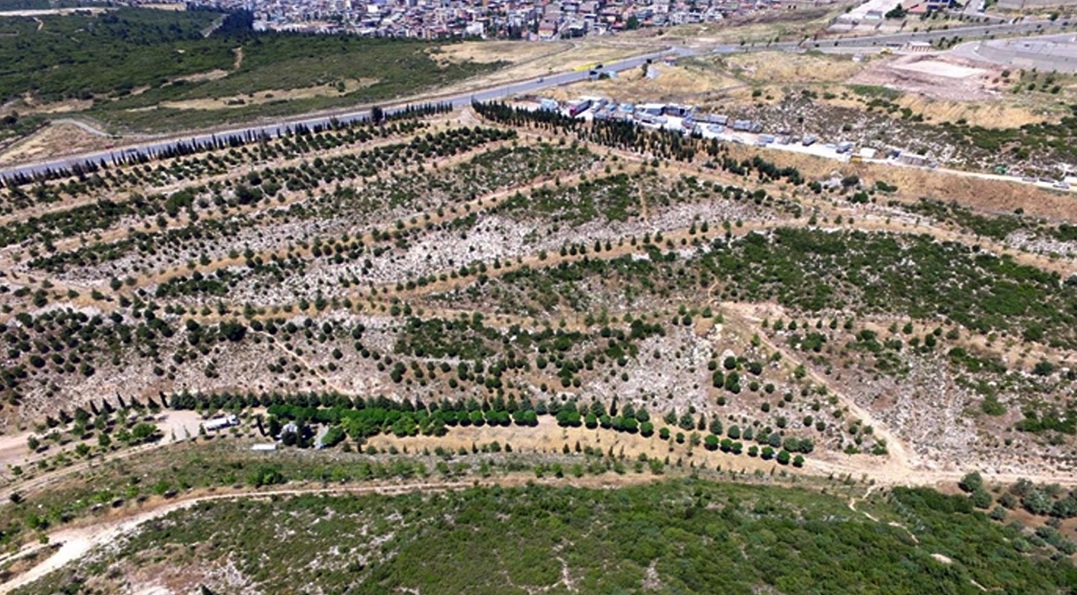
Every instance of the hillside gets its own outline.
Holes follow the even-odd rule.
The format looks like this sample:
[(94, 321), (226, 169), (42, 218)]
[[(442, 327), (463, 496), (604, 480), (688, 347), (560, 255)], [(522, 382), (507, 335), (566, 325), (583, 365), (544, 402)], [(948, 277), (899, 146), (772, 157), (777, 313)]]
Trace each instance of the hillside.
[[(886, 497), (853, 505), (838, 497), (800, 488), (737, 485), (684, 479), (608, 489), (545, 486), (495, 487), (398, 495), (288, 496), (273, 499), (206, 501), (161, 517), (93, 552), (82, 562), (17, 593), (51, 593), (61, 589), (104, 593), (151, 587), (176, 592), (380, 592), (406, 590), (426, 592), (525, 593), (540, 589), (561, 592), (716, 592), (760, 590), (785, 593), (844, 592), (854, 593), (975, 592), (1065, 592), (1077, 579), (1074, 567), (1049, 561), (1050, 547), (1032, 547), (1015, 527), (997, 525), (972, 509), (965, 496), (944, 496), (930, 490), (899, 488)], [(1025, 555), (1013, 545), (1024, 542)]]
[[(802, 593), (824, 584), (913, 593), (927, 580), (943, 591), (1064, 592), (1073, 579), (1077, 287), (1075, 218), (1066, 196), (999, 180), (954, 178), (952, 173), (825, 161), (608, 123), (590, 123), (493, 104), (452, 111), (431, 104), (382, 121), (297, 130), (278, 138), (193, 147), (156, 159), (18, 181), (0, 190), (0, 398), (0, 460), (6, 465), (0, 523), (9, 576), (26, 576), (30, 561), (67, 559), (78, 563), (34, 587), (45, 592), (76, 575), (99, 593), (146, 581), (164, 564), (218, 592), (315, 579), (324, 591), (427, 588), (436, 579), (500, 592), (506, 585), (595, 590), (601, 585), (714, 592), (708, 585)], [(173, 501), (194, 507), (156, 521), (91, 557), (69, 533), (135, 515), (167, 511)], [(259, 555), (285, 560), (275, 520), (308, 528), (295, 550), (356, 554), (341, 566), (255, 569)], [(330, 497), (197, 503), (215, 491), (257, 494), (273, 489), (319, 491)], [(312, 518), (343, 517), (366, 539), (330, 545)], [(336, 498), (334, 490), (410, 486), (424, 495)], [(471, 480), (511, 488), (528, 477), (553, 482), (552, 487), (456, 492)], [(565, 479), (610, 478), (617, 491), (574, 491), (561, 485)], [(649, 477), (695, 475), (707, 480), (621, 488)], [(729, 480), (799, 484), (810, 491), (724, 485)], [(959, 480), (970, 495), (949, 499), (908, 485), (954, 490)], [(436, 552), (433, 543), (458, 543), (467, 532), (476, 545)], [(516, 538), (510, 558), (494, 559), (489, 550)], [(50, 559), (37, 539), (66, 544)], [(119, 574), (102, 573), (113, 555), (125, 561)], [(869, 508), (849, 510), (867, 492)]]

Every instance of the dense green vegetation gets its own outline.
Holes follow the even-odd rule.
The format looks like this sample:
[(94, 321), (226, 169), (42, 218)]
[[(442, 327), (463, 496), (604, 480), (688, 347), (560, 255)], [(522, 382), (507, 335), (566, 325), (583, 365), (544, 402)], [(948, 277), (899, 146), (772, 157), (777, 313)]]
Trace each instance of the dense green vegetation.
[(159, 86), (173, 77), (229, 67), (233, 59), (230, 45), (223, 39), (204, 40), (201, 32), (221, 15), (208, 12), (176, 12), (152, 10), (121, 9), (96, 16), (76, 15), (51, 15), (39, 17), (43, 23), (40, 30), (33, 18), (6, 18), (0, 22), (0, 63), (8, 65), (0, 75), (0, 99), (5, 100), (30, 92), (47, 101), (71, 98), (91, 99), (96, 96), (121, 95), (143, 85)]
[(699, 151), (714, 156), (723, 152), (717, 140), (704, 141), (696, 138), (686, 138), (678, 132), (664, 130), (651, 133), (643, 130), (629, 122), (605, 120), (596, 121), (591, 125), (585, 125), (584, 121), (554, 112), (541, 110), (535, 111), (512, 107), (500, 102), (475, 103), (471, 106), (485, 118), (513, 126), (527, 126), (575, 133), (578, 138), (608, 146), (652, 154), (657, 159), (667, 159), (681, 161), (691, 161)]
[[(427, 53), (438, 46), (424, 41), (371, 39), (348, 36), (312, 36), (277, 33), (256, 33), (239, 25), (216, 28), (226, 16), (210, 11), (169, 11), (120, 7), (100, 14), (49, 15), (40, 17), (41, 26), (32, 18), (11, 17), (0, 22), (0, 65), (0, 102), (29, 93), (46, 102), (72, 98), (95, 101), (86, 113), (112, 126), (174, 127), (239, 120), (257, 115), (277, 115), (385, 100), (448, 83), (498, 66), (494, 64), (440, 64)], [(229, 97), (229, 109), (205, 110), (153, 109), (160, 102)], [(327, 85), (327, 92), (303, 99), (266, 101), (265, 92), (302, 88)], [(247, 105), (258, 92), (262, 105)], [(215, 76), (196, 76), (216, 71)], [(236, 57), (242, 47), (242, 61)]]
[(41, 116), (32, 116), (24, 117), (20, 116), (16, 113), (10, 113), (0, 117), (0, 147), (35, 131), (45, 123), (45, 118)]
[[(268, 33), (241, 39), (226, 39), (220, 43), (232, 60), (232, 48), (243, 46), (244, 61), (238, 70), (233, 70), (231, 60), (224, 68), (230, 75), (220, 79), (159, 86), (146, 92), (91, 110), (94, 116), (104, 121), (135, 125), (152, 125), (155, 119), (164, 118), (186, 126), (207, 121), (207, 115), (196, 110), (159, 109), (139, 112), (121, 111), (149, 107), (163, 101), (177, 101), (206, 98), (230, 98), (231, 108), (208, 111), (214, 120), (234, 121), (255, 116), (278, 116), (307, 111), (382, 101), (411, 94), (496, 68), (497, 64), (439, 64), (428, 53), (438, 46), (424, 41), (389, 39), (373, 39), (348, 36), (310, 36)], [(318, 97), (288, 100), (276, 99), (260, 105), (242, 105), (258, 93), (262, 99), (272, 99), (273, 91), (323, 86), (335, 87), (334, 91)], [(348, 91), (353, 81), (359, 81), (358, 87)]]
[(86, 5), (89, 3), (76, 0), (0, 0), (0, 12), (18, 11), (27, 10), (41, 10), (61, 8), (72, 8)]
[[(298, 592), (315, 585), (328, 592), (375, 593), (409, 590), (424, 592), (523, 593), (538, 587), (587, 593), (634, 592), (653, 588), (665, 592), (729, 593), (768, 590), (785, 593), (979, 593), (981, 588), (1009, 593), (1065, 593), (1077, 580), (1077, 573), (1069, 560), (1047, 561), (1047, 548), (1031, 546), (1019, 528), (1000, 525), (973, 511), (966, 496), (944, 496), (927, 489), (898, 489), (886, 500), (861, 504), (883, 523), (848, 509), (845, 499), (801, 489), (723, 484), (697, 480), (679, 480), (610, 490), (539, 486), (471, 489), (465, 491), (396, 496), (300, 497), (280, 500), (206, 503), (151, 523), (110, 552), (76, 570), (59, 571), (22, 593), (51, 592), (63, 584), (73, 593), (89, 576), (104, 579), (108, 570), (132, 569), (164, 560), (196, 573), (226, 556), (256, 587)], [(221, 588), (208, 574), (197, 574), (208, 589)], [(949, 564), (932, 557), (934, 553), (952, 560)]]
[(956, 244), (935, 242), (929, 236), (901, 237), (859, 232), (833, 233), (788, 228), (777, 230), (770, 238), (753, 233), (717, 252), (712, 262), (717, 274), (732, 281), (725, 292), (730, 298), (756, 300), (777, 298), (781, 303), (809, 311), (850, 308), (870, 312), (904, 313), (915, 318), (946, 317), (978, 332), (1009, 331), (1059, 346), (1071, 346), (1077, 343), (1073, 330), (1077, 324), (1077, 289), (1063, 284), (1059, 276)]
[(849, 89), (858, 95), (871, 98), (882, 98), (890, 100), (898, 99), (902, 96), (902, 92), (898, 90), (883, 86), (873, 85), (853, 84), (855, 85), (849, 85)]

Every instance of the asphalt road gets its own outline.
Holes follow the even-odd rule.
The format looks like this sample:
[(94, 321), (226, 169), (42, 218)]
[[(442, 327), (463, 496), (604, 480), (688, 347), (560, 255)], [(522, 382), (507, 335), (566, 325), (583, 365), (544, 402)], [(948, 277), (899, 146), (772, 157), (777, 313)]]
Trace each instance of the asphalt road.
[(1060, 72), (1077, 73), (1077, 36), (1073, 32), (1064, 34), (990, 40), (979, 40), (960, 44), (951, 51), (955, 54), (972, 60), (983, 61), (1022, 69), (1036, 68), (1044, 72), (1056, 71)]
[[(297, 125), (312, 127), (329, 124), (333, 120), (349, 123), (369, 116), (369, 109), (288, 119), (275, 124), (249, 126), (149, 141), (114, 149), (67, 156), (51, 160), (0, 168), (0, 180), (20, 175), (36, 175), (52, 170), (67, 169), (79, 165), (108, 163), (116, 158), (138, 154), (153, 156), (180, 144), (206, 143), (262, 135), (274, 137)], [(907, 32), (866, 37), (853, 37), (801, 42), (791, 41), (760, 45), (737, 46), (729, 45), (712, 48), (706, 53), (723, 54), (760, 50), (797, 51), (815, 48), (900, 46), (913, 41), (929, 41), (957, 36), (965, 39), (995, 35), (1050, 33), (1066, 30), (1070, 27), (1069, 21), (1032, 21), (953, 28), (946, 30)], [(469, 105), (473, 101), (489, 101), (586, 80), (591, 75), (585, 70), (567, 72), (450, 96), (432, 97), (427, 101), (449, 103), (456, 107)], [(639, 67), (649, 60), (655, 60), (672, 54), (681, 57), (700, 55), (700, 51), (682, 47), (670, 47), (665, 50), (605, 64), (602, 69), (608, 72), (619, 72)], [(385, 111), (391, 113), (404, 106), (386, 106)]]
[[(153, 156), (180, 144), (208, 143), (216, 140), (226, 142), (232, 138), (240, 139), (263, 135), (275, 137), (298, 125), (303, 125), (311, 128), (334, 121), (348, 123), (369, 117), (370, 109), (363, 109), (354, 111), (288, 119), (276, 124), (249, 126), (150, 141), (113, 149), (68, 156), (46, 161), (15, 166), (0, 169), (0, 180), (19, 175), (33, 175), (80, 165), (108, 163), (117, 158), (139, 154)], [(474, 101), (485, 102), (519, 94), (531, 93), (542, 89), (570, 84), (589, 79), (590, 71), (582, 70), (535, 78), (515, 83), (448, 96), (432, 97), (419, 103), (448, 103), (456, 107), (468, 106)], [(638, 56), (602, 65), (605, 72), (619, 72), (640, 67), (649, 60), (655, 60), (669, 55), (686, 56), (695, 55), (694, 51), (684, 48), (669, 48), (662, 51)], [(385, 106), (384, 110), (388, 115), (404, 108), (405, 104)]]

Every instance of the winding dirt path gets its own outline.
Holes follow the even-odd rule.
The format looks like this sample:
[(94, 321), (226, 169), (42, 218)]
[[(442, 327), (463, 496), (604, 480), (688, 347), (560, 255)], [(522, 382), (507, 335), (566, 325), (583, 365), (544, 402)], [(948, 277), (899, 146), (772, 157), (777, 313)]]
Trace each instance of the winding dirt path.
[(145, 523), (173, 512), (187, 509), (204, 502), (245, 498), (260, 498), (309, 494), (366, 494), (370, 493), (387, 494), (398, 494), (410, 491), (462, 489), (472, 484), (462, 482), (441, 484), (435, 483), (404, 486), (381, 486), (332, 489), (297, 489), (260, 492), (220, 494), (175, 501), (121, 520), (111, 520), (96, 524), (58, 530), (48, 535), (50, 545), (31, 543), (7, 560), (11, 560), (32, 555), (48, 547), (55, 547), (55, 552), (31, 568), (0, 587), (0, 594), (9, 593), (18, 588), (27, 585), (68, 564), (77, 561), (97, 547), (105, 545), (131, 533)]
[(4, 595), (29, 584), (84, 557), (96, 548), (111, 543), (136, 530), (145, 523), (176, 511), (185, 510), (204, 502), (231, 500), (250, 498), (262, 499), (283, 496), (320, 495), (361, 495), (365, 494), (396, 495), (414, 492), (440, 492), (498, 485), (506, 487), (522, 485), (528, 482), (546, 484), (570, 485), (576, 487), (602, 488), (655, 481), (651, 476), (610, 476), (554, 479), (556, 478), (536, 479), (531, 476), (518, 475), (496, 478), (453, 481), (357, 486), (325, 487), (301, 487), (289, 489), (261, 490), (246, 490), (197, 496), (181, 500), (163, 501), (160, 505), (128, 517), (111, 519), (95, 523), (56, 530), (48, 534), (48, 544), (30, 543), (11, 555), (0, 557), (0, 562), (7, 562), (33, 555), (49, 548), (54, 548), (54, 552), (23, 573), (0, 585), (0, 595)]

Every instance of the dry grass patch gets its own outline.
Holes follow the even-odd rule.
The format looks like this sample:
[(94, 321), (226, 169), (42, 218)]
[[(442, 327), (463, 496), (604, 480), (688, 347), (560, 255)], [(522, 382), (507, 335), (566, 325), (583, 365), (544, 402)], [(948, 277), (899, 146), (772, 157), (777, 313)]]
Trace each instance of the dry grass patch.
[(908, 191), (908, 199), (917, 200), (923, 196), (942, 198), (955, 201), (972, 209), (1001, 214), (1010, 214), (1020, 207), (1025, 214), (1057, 221), (1067, 221), (1071, 223), (1077, 221), (1077, 211), (1073, 207), (1073, 197), (1019, 183), (963, 176), (921, 169), (864, 164), (853, 164), (859, 169), (864, 168), (870, 179), (883, 179)]
[(651, 51), (651, 48), (631, 46), (583, 43), (568, 50), (547, 56), (533, 62), (534, 67), (545, 72), (559, 72), (571, 69), (583, 70), (599, 63), (605, 63)]
[(0, 154), (0, 164), (9, 164), (50, 158), (61, 155), (92, 151), (107, 148), (116, 142), (108, 138), (91, 134), (72, 124), (62, 123), (48, 126), (18, 142)]
[(1050, 114), (1038, 113), (1028, 108), (1012, 104), (1004, 101), (972, 102), (937, 100), (921, 96), (907, 95), (895, 101), (898, 105), (909, 108), (915, 113), (923, 114), (926, 120), (936, 122), (953, 122), (964, 119), (969, 125), (990, 128), (1016, 128), (1027, 124), (1040, 123), (1051, 119)]
[[(741, 106), (752, 105), (773, 105), (779, 103), (787, 93), (780, 87), (751, 87), (745, 84), (744, 86), (728, 90), (722, 97), (723, 101), (727, 101), (730, 103)], [(721, 104), (712, 107), (717, 111), (721, 111)], [(761, 93), (757, 96), (754, 94), (757, 90)]]
[(191, 82), (191, 83), (218, 80), (226, 77), (230, 74), (228, 71), (221, 69), (216, 69), (205, 72), (192, 74), (176, 78), (174, 81), (178, 81)]
[[(927, 122), (957, 121), (963, 118), (971, 125), (998, 127), (1019, 126), (1024, 123), (1042, 121), (1029, 111), (998, 102), (984, 101), (967, 102), (950, 100), (941, 100), (916, 94), (896, 93), (893, 99), (885, 99), (889, 103), (911, 110), (911, 114), (921, 114)], [(859, 94), (854, 89), (855, 85), (845, 86), (825, 87), (819, 91), (818, 103), (833, 107), (858, 111), (864, 111), (873, 98)], [(876, 113), (887, 114), (896, 119), (900, 119), (903, 113), (899, 111), (890, 112), (877, 109)]]
[(718, 63), (723, 65), (741, 77), (750, 81), (771, 84), (795, 84), (837, 82), (843, 81), (855, 75), (866, 67), (866, 62), (854, 62), (850, 56), (814, 54), (795, 54), (775, 52), (762, 52), (736, 55), (721, 59)]
[[(535, 428), (514, 426), (504, 427), (482, 426), (455, 427), (443, 437), (419, 436), (398, 438), (390, 434), (382, 434), (369, 439), (369, 444), (383, 450), (393, 446), (399, 449), (407, 448), (407, 452), (416, 453), (440, 447), (454, 452), (460, 449), (470, 450), (473, 445), (482, 446), (496, 441), (502, 445), (510, 444), (514, 452), (525, 454), (561, 454), (566, 446), (573, 453), (578, 442), (581, 449), (589, 446), (605, 453), (622, 454), (633, 461), (641, 455), (659, 459), (669, 458), (672, 463), (681, 458), (686, 468), (692, 461), (697, 467), (752, 472), (757, 470), (768, 473), (780, 467), (774, 460), (764, 460), (760, 458), (706, 450), (702, 445), (691, 447), (687, 438), (683, 444), (661, 440), (657, 435), (649, 437), (603, 429), (560, 427), (552, 417), (542, 416)], [(670, 428), (673, 433), (692, 434), (676, 428)], [(800, 471), (792, 467), (781, 467), (790, 473)], [(655, 421), (655, 427), (667, 426), (660, 419)]]
[(186, 4), (182, 3), (169, 3), (163, 2), (161, 3), (140, 4), (139, 7), (152, 9), (178, 12), (186, 10)]
[[(517, 59), (514, 53), (520, 46), (515, 42), (492, 42), (489, 49), (476, 50), (467, 48), (467, 43), (448, 46), (442, 49), (447, 52), (462, 51), (461, 57), (477, 51), (475, 61), (486, 60), (506, 60), (514, 65), (440, 89), (442, 94), (449, 94), (484, 86), (492, 86), (579, 69), (586, 69), (596, 64), (607, 63), (653, 51), (649, 46), (585, 41), (574, 44), (557, 42), (527, 45), (535, 48), (527, 51), (536, 52)], [(497, 48), (502, 48), (503, 53), (498, 53)], [(464, 46), (462, 50), (455, 50), (459, 46)]]
[(428, 54), (442, 66), (472, 62), (485, 64), (502, 61), (517, 64), (560, 53), (570, 49), (574, 46), (567, 42), (534, 43), (518, 41), (485, 41), (481, 42), (466, 42), (450, 44), (432, 49)]
[(725, 76), (715, 69), (692, 63), (682, 65), (653, 64), (650, 69), (657, 75), (652, 78), (645, 76), (642, 68), (625, 71), (615, 78), (581, 83), (553, 90), (551, 95), (561, 101), (582, 95), (599, 95), (608, 96), (619, 101), (633, 102), (647, 100), (683, 101), (717, 92), (726, 92), (742, 84), (735, 79)]
[(83, 111), (92, 107), (94, 101), (73, 99), (57, 102), (38, 102), (31, 94), (27, 94), (20, 100), (9, 103), (0, 110), (0, 114), (6, 114), (14, 111), (22, 115), (41, 114), (51, 114)]
[[(295, 89), (262, 91), (252, 94), (215, 98), (209, 98), (162, 102), (158, 107), (187, 110), (209, 110), (234, 109), (275, 102), (343, 95), (377, 83), (378, 79), (349, 79), (342, 82), (341, 86), (330, 84)], [(128, 111), (148, 111), (156, 108), (138, 108)]]

